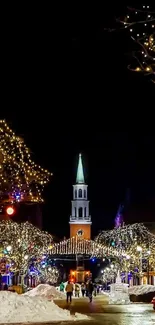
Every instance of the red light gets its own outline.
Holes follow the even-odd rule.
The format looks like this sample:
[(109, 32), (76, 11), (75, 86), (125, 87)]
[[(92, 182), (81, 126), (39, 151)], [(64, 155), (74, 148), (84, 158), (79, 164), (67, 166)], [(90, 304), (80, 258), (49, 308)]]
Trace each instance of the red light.
[(14, 208), (13, 207), (9, 207), (6, 209), (6, 213), (9, 215), (13, 215), (14, 211)]

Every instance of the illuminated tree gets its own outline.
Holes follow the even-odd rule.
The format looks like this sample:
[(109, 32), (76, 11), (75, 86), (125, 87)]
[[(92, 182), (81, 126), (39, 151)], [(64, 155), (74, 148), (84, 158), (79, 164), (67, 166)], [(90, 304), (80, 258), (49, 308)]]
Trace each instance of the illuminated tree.
[(59, 272), (57, 268), (57, 267), (49, 265), (41, 264), (37, 266), (38, 273), (38, 277), (40, 282), (48, 283), (52, 284), (56, 284), (58, 280), (59, 276)]
[(127, 67), (133, 71), (142, 72), (146, 75), (150, 77), (153, 83), (155, 83), (155, 8), (150, 8), (152, 7), (148, 5), (144, 5), (138, 8), (127, 7), (127, 13), (125, 17), (117, 19), (119, 23), (123, 24), (124, 28), (128, 29), (131, 35), (131, 37), (134, 42), (134, 48), (132, 52), (132, 55), (134, 59), (132, 63)]
[(108, 231), (103, 231), (97, 236), (96, 241), (99, 245), (101, 245), (115, 248), (115, 257), (113, 253), (112, 258), (115, 258), (118, 263), (119, 263), (119, 267), (120, 271), (125, 272), (130, 272), (137, 273), (140, 277), (143, 271), (145, 271), (148, 266), (148, 260), (149, 262), (149, 270), (155, 269), (155, 235), (150, 232), (143, 224), (136, 223), (132, 225), (124, 225), (121, 227)]
[(115, 263), (116, 264), (111, 264), (104, 269), (101, 274), (101, 281), (104, 283), (114, 283), (117, 275), (118, 270), (120, 270), (120, 267)]
[(0, 221), (0, 254), (1, 258), (6, 259), (9, 264), (9, 270), (15, 274), (19, 274), (26, 275), (31, 264), (33, 260), (40, 261), (44, 255), (48, 255), (50, 248), (51, 250), (52, 236), (45, 232), (41, 231), (29, 223), (28, 222), (24, 223), (18, 224), (9, 220), (10, 221)]
[[(0, 120), (0, 197), (1, 205), (8, 203), (11, 204), (24, 201), (33, 202), (42, 202), (43, 200), (41, 194), (44, 186), (49, 180), (51, 174), (40, 166), (36, 165), (34, 161), (31, 158), (29, 149), (26, 146), (23, 139), (15, 134), (7, 124), (4, 120)], [(11, 215), (11, 209), (10, 212)]]

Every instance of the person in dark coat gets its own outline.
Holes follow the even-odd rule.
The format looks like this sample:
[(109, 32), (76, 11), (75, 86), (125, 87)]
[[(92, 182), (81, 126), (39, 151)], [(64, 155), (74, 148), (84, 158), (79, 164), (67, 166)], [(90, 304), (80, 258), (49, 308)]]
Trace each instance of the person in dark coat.
[(92, 281), (89, 281), (88, 285), (87, 289), (88, 287), (88, 293), (89, 301), (92, 302), (92, 294), (94, 289)]
[(6, 291), (8, 291), (8, 286), (5, 282), (3, 290)]
[(2, 274), (0, 272), (0, 290), (2, 290)]

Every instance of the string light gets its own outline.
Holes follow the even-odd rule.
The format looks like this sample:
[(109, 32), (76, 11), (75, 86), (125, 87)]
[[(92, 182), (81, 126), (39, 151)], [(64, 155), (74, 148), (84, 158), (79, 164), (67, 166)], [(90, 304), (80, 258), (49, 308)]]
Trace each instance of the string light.
[(4, 220), (0, 222), (0, 258), (3, 259), (5, 258), (9, 264), (9, 268), (11, 272), (18, 273), (26, 274), (28, 270), (29, 266), (32, 262), (32, 260), (39, 261), (41, 260), (42, 256), (49, 253), (49, 249), (53, 240), (52, 236), (45, 232), (41, 231), (28, 222), (24, 223), (18, 224), (9, 220), (10, 221), (4, 221)]
[(90, 255), (91, 257), (96, 256), (116, 256), (119, 254), (118, 250), (114, 247), (108, 246), (105, 242), (105, 245), (101, 243), (102, 244), (95, 242), (97, 241), (83, 239), (78, 237), (73, 237), (66, 240), (64, 240), (58, 243), (55, 243), (51, 246), (50, 251), (50, 255), (72, 255), (81, 254)]
[(44, 202), (41, 195), (43, 190), (44, 185), (48, 182), (51, 175), (48, 171), (37, 165), (35, 163), (31, 158), (29, 149), (26, 146), (22, 138), (21, 138), (15, 134), (4, 120), (0, 120), (0, 188), (2, 193), (0, 197), (2, 205), (8, 204), (13, 204), (17, 202), (23, 201), (38, 202)]
[(132, 54), (133, 54), (134, 62), (127, 67), (131, 70), (138, 72), (142, 72), (146, 75), (149, 75), (153, 83), (155, 83), (155, 11), (151, 7), (147, 5), (143, 5), (140, 9), (128, 7), (128, 13), (123, 20), (119, 19), (117, 20), (122, 24), (123, 24), (125, 28), (129, 29), (130, 35), (132, 39), (136, 44), (135, 49)]

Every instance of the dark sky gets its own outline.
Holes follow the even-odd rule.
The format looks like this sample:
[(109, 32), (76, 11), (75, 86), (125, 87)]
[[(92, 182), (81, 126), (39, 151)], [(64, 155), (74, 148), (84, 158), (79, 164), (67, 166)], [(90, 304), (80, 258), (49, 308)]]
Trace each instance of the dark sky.
[(130, 72), (125, 68), (130, 57), (126, 55), (131, 45), (127, 36), (124, 32), (108, 33), (103, 30), (114, 22), (114, 17), (122, 11), (121, 7), (111, 9), (111, 5), (104, 7), (91, 7), (83, 8), (79, 6), (72, 8), (39, 8), (35, 11), (24, 14), (10, 22), (8, 17), (4, 29), (5, 33), (3, 50), (4, 56), (3, 66), (4, 70), (3, 85), (1, 89), (3, 101), (0, 111), (15, 131), (23, 136), (27, 144), (32, 150), (36, 162), (53, 172), (51, 182), (44, 192), (45, 204), (43, 211), (44, 227), (54, 234), (61, 237), (70, 233), (68, 224), (71, 208), (72, 188), (75, 178), (78, 152), (82, 152), (83, 156), (86, 178), (89, 185), (89, 197), (91, 201), (91, 212), (93, 224), (93, 235), (101, 229), (112, 227), (118, 205), (125, 199), (126, 188), (130, 187), (131, 201), (136, 202), (142, 201), (149, 197), (155, 197), (155, 136), (153, 115), (154, 111), (153, 93), (155, 88), (146, 78)]

